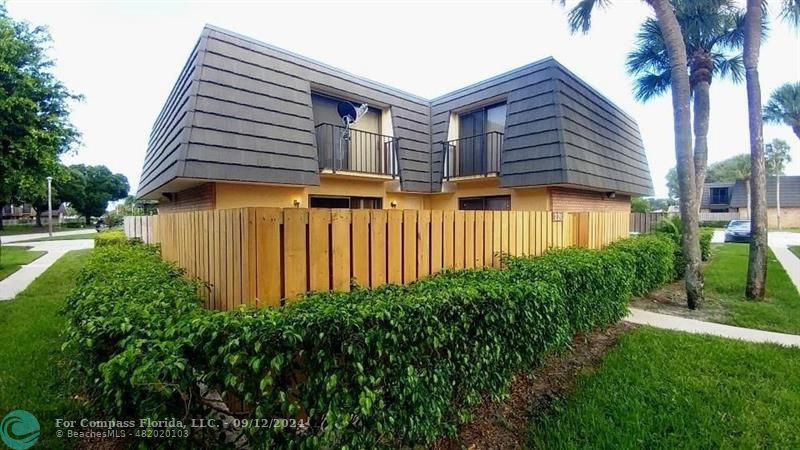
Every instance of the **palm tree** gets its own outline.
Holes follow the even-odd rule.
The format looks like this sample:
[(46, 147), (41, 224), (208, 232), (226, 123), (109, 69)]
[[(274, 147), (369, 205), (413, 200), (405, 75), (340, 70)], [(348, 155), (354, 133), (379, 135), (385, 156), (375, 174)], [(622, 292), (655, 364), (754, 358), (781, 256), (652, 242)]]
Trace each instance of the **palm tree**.
[[(687, 70), (687, 53), (681, 28), (670, 0), (643, 0), (653, 9), (659, 29), (662, 35), (670, 73), (670, 86), (672, 97), (674, 122), (675, 148), (680, 195), (679, 196), (683, 230), (682, 250), (686, 264), (685, 281), (688, 308), (694, 309), (703, 298), (703, 282), (700, 270), (699, 215), (692, 150), (689, 76)], [(579, 0), (569, 13), (568, 22), (572, 32), (581, 31), (587, 33), (591, 27), (591, 17), (595, 7), (607, 7), (611, 0)], [(562, 7), (567, 0), (560, 0)]]
[(773, 91), (767, 104), (764, 108), (763, 115), (763, 120), (769, 123), (778, 124), (784, 124), (790, 126), (797, 137), (800, 138), (800, 82), (794, 83), (787, 83)]
[(761, 299), (765, 298), (766, 283), (767, 229), (766, 184), (761, 98), (758, 65), (761, 37), (763, 33), (762, 23), (765, 4), (762, 0), (747, 0), (745, 19), (744, 58), (749, 117), (748, 123), (749, 127), (751, 163), (750, 194), (750, 203), (751, 235), (745, 295), (751, 299)]
[[(737, 83), (744, 80), (742, 56), (740, 52), (743, 42), (744, 14), (733, 0), (674, 0), (675, 15), (681, 27), (686, 47), (690, 85), (693, 96), (694, 163), (696, 191), (702, 193), (708, 158), (708, 147), (707, 140), (710, 110), (710, 86), (714, 77), (728, 78)], [(664, 93), (670, 87), (670, 68), (662, 34), (657, 22), (650, 17), (643, 23), (637, 36), (637, 47), (627, 56), (627, 71), (635, 76), (635, 98), (644, 102)]]

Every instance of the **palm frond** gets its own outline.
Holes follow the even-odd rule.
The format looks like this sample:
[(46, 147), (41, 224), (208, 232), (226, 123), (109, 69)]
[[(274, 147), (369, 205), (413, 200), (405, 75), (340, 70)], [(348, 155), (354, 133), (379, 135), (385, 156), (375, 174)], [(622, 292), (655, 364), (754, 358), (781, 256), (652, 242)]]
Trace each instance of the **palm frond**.
[(634, 96), (638, 102), (646, 102), (653, 98), (663, 94), (671, 87), (671, 71), (668, 69), (658, 73), (646, 73), (636, 78), (634, 82)]
[[(604, 8), (611, 4), (611, 0), (581, 0), (572, 8), (568, 14), (568, 22), (571, 33), (575, 33), (579, 31), (585, 34), (590, 30), (592, 14), (595, 7)], [(566, 4), (564, 0), (560, 0), (562, 5)]]
[(735, 83), (740, 83), (744, 81), (745, 75), (743, 57), (741, 53), (731, 56), (727, 56), (723, 54), (716, 54), (712, 55), (714, 62), (714, 70), (719, 77), (724, 78), (730, 78)]
[(800, 116), (800, 82), (795, 83), (787, 83), (772, 92), (763, 112), (763, 118), (766, 122), (780, 124), (793, 124)]
[(781, 11), (778, 16), (783, 20), (788, 23), (797, 30), (800, 30), (800, 0), (783, 0), (781, 7)]

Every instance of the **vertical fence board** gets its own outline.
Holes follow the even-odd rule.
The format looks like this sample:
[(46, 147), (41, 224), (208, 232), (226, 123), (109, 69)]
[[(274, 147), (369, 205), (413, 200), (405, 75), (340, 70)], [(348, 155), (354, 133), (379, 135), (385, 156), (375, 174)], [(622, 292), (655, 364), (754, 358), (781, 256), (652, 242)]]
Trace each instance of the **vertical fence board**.
[(354, 210), (352, 213), (352, 248), (353, 278), (358, 285), (363, 287), (370, 286), (369, 274), (370, 272), (370, 237), (369, 230), (370, 214), (369, 210)]
[(370, 283), (371, 288), (377, 287), (386, 283), (387, 277), (386, 257), (387, 255), (386, 251), (387, 243), (386, 237), (387, 219), (387, 212), (383, 210), (374, 210), (370, 212), (371, 219), (370, 230), (371, 258), (370, 265), (371, 272)]
[(331, 223), (333, 256), (332, 254), (333, 290), (342, 291), (349, 291), (351, 278), (351, 237), (350, 233), (351, 215), (350, 210), (342, 209), (335, 209), (332, 213)]
[(431, 274), (440, 272), (443, 266), (443, 212), (441, 211), (435, 210), (431, 212)]
[(475, 268), (475, 211), (466, 211), (464, 215), (464, 227), (465, 231), (464, 236), (464, 268)]
[(430, 273), (430, 232), (431, 212), (426, 210), (422, 210), (418, 212), (418, 217), (417, 264), (418, 278), (422, 278), (428, 276)]
[(474, 219), (475, 223), (474, 238), (474, 267), (479, 268), (484, 268), (484, 251), (485, 253), (484, 244), (484, 211), (475, 211)]
[(443, 214), (443, 231), (442, 235), (443, 243), (443, 267), (451, 270), (454, 266), (454, 253), (453, 249), (454, 245), (454, 211), (445, 211)]
[(398, 210), (390, 210), (388, 213), (388, 253), (388, 282), (398, 284), (402, 282), (402, 226), (403, 212)]
[(306, 255), (308, 211), (297, 209), (285, 209), (284, 214), (284, 283), (285, 288), (284, 297), (288, 299), (293, 298), (307, 291), (307, 266)]
[(465, 215), (464, 211), (455, 211), (454, 216), (454, 243), (453, 247), (454, 255), (454, 259), (453, 264), (456, 269), (463, 269), (465, 265)]
[(331, 209), (311, 209), (309, 212), (309, 235), (315, 237), (309, 240), (308, 244), (309, 248), (308, 256), (309, 260), (309, 281), (310, 289), (314, 291), (325, 291), (330, 290), (331, 286), (330, 282), (331, 278), (330, 267), (330, 235), (329, 230), (331, 222)]
[(413, 210), (403, 210), (403, 283), (409, 283), (417, 279), (417, 224), (417, 211)]

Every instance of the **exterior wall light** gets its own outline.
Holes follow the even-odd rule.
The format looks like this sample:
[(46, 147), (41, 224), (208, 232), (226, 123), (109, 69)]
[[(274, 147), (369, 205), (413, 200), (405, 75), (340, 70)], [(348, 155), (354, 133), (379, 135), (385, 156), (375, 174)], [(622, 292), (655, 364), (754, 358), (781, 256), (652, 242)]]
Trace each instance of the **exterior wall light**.
[(395, 201), (391, 201), (390, 205), (392, 208), (396, 208), (397, 206), (397, 202)]
[(300, 200), (296, 199), (294, 199), (293, 202), (293, 204), (295, 208), (299, 208), (301, 204)]

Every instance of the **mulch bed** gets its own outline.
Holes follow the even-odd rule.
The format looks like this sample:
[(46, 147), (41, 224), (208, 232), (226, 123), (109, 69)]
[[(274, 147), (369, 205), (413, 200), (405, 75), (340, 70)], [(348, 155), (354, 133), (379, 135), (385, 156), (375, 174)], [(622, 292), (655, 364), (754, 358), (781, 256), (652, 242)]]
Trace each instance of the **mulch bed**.
[(473, 420), (461, 428), (457, 438), (442, 439), (433, 446), (434, 450), (476, 449), (524, 449), (528, 431), (532, 423), (549, 412), (554, 402), (566, 396), (573, 389), (580, 374), (598, 368), (605, 354), (615, 346), (620, 336), (636, 326), (625, 322), (620, 322), (606, 329), (580, 334), (574, 338), (571, 349), (560, 355), (555, 355), (548, 359), (542, 367), (530, 373), (523, 373), (516, 376), (507, 399), (496, 403), (488, 399), (473, 408)]

